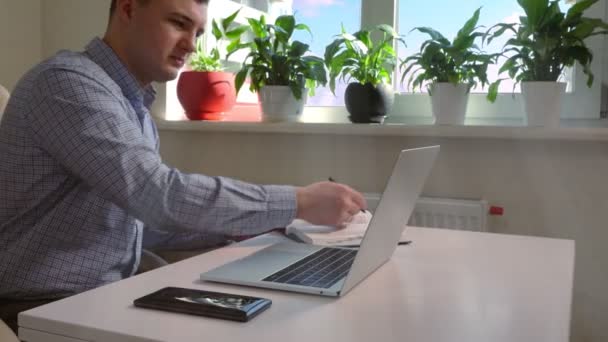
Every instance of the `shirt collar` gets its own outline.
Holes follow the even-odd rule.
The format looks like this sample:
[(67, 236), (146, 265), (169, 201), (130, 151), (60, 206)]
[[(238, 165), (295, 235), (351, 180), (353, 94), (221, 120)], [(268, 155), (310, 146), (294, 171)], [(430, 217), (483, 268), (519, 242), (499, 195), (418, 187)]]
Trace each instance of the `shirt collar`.
[(132, 103), (143, 105), (149, 109), (156, 96), (156, 90), (150, 85), (142, 88), (134, 76), (129, 71), (110, 46), (105, 43), (101, 38), (94, 38), (86, 47), (85, 51), (91, 60), (100, 66), (117, 84), (121, 89), (126, 98)]

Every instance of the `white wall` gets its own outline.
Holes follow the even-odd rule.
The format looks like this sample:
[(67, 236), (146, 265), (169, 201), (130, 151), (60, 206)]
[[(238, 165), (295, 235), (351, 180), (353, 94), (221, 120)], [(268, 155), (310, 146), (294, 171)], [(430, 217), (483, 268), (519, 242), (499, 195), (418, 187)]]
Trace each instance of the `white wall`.
[(517, 141), (486, 139), (448, 139), (401, 137), (361, 137), (320, 135), (228, 133), (161, 131), (161, 153), (166, 163), (190, 172), (229, 176), (254, 182), (303, 185), (326, 179), (330, 175), (365, 192), (381, 192), (398, 152), (401, 148), (440, 144), (441, 152), (424, 190), (425, 196), (483, 199), (506, 209), (503, 218), (490, 217), (489, 224), (492, 232), (575, 239), (576, 243), (576, 260), (573, 315), (573, 342), (608, 341), (608, 247), (608, 142), (569, 142)]
[(0, 0), (0, 84), (4, 85), (11, 92), (18, 80), (25, 71), (39, 61), (41, 57), (41, 0)]
[(102, 35), (106, 25), (110, 0), (0, 0), (0, 83), (12, 90), (19, 78), (30, 68), (41, 60), (50, 56), (62, 49), (82, 50), (86, 44), (92, 37)]
[[(397, 151), (405, 147), (441, 143), (442, 151), (425, 190), (425, 195), (464, 198), (486, 198), (490, 203), (505, 207), (505, 217), (490, 220), (490, 229), (495, 232), (534, 235), (576, 239), (577, 251), (573, 321), (573, 342), (608, 341), (608, 260), (608, 199), (608, 143), (515, 141), (486, 139), (440, 139), (401, 137), (355, 137), (349, 136), (181, 132), (163, 131), (161, 135), (161, 152), (165, 161), (186, 171), (225, 175), (255, 182), (303, 184), (324, 179), (330, 175), (366, 192), (380, 192)], [(81, 50), (91, 37), (102, 34), (107, 18), (108, 0), (0, 0), (0, 81), (11, 89), (21, 74), (36, 62), (62, 48)]]
[[(83, 50), (87, 43), (93, 38), (97, 36), (102, 37), (105, 31), (109, 14), (109, 7), (112, 0), (42, 0), (42, 53), (44, 57), (48, 57), (60, 50), (65, 49), (76, 50), (78, 51)], [(155, 84), (157, 92), (157, 99), (151, 111), (159, 116), (163, 116), (165, 111), (165, 84)]]
[(62, 49), (79, 50), (83, 50), (86, 44), (95, 36), (103, 36), (107, 24), (110, 0), (42, 0), (42, 52), (44, 57), (48, 57)]

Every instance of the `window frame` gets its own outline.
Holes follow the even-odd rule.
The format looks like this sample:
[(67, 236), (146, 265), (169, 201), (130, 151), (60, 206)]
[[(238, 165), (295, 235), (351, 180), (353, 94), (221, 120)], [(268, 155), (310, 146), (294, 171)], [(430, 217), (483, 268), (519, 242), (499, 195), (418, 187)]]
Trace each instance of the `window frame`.
[[(566, 94), (563, 100), (562, 119), (597, 119), (601, 118), (602, 102), (602, 84), (608, 80), (608, 66), (601, 62), (608, 61), (608, 54), (606, 50), (607, 37), (597, 36), (591, 38), (588, 43), (595, 57), (591, 67), (596, 80), (591, 88), (587, 88), (585, 76), (580, 68), (574, 67), (573, 91)], [(491, 103), (486, 100), (485, 94), (470, 94), (467, 111), (467, 118), (507, 120), (522, 118), (524, 114), (521, 94), (499, 93), (495, 103)], [(361, 24), (362, 28), (388, 23), (399, 31), (398, 15), (399, 11), (399, 0), (361, 0)], [(424, 93), (395, 93), (395, 103), (390, 115), (398, 117), (432, 117), (429, 95)], [(239, 18), (246, 24), (245, 18), (252, 15), (258, 15), (263, 12), (229, 0), (216, 0), (209, 3), (209, 17), (207, 30), (211, 30), (210, 23), (213, 16), (226, 16), (237, 8), (244, 7), (247, 8), (239, 14)], [(176, 93), (177, 80), (167, 83), (166, 92), (165, 119), (173, 120), (183, 118), (183, 113), (176, 113), (176, 108), (181, 108)], [(343, 107), (317, 107), (307, 106), (305, 112), (315, 117), (343, 115), (344, 111)], [(608, 18), (608, 5), (603, 1), (599, 1), (588, 10), (588, 16), (601, 18), (605, 20)], [(400, 77), (399, 70), (395, 70), (393, 81), (394, 88)], [(211, 42), (207, 41), (206, 46)]]
[[(590, 89), (586, 85), (586, 77), (580, 67), (574, 66), (573, 91), (565, 95), (562, 102), (562, 119), (599, 119), (601, 114), (601, 99), (602, 85), (608, 78), (607, 68), (602, 61), (606, 61), (608, 56), (605, 51), (606, 37), (596, 36), (588, 40), (588, 44), (594, 55), (594, 59), (591, 68), (596, 80)], [(485, 118), (508, 119), (524, 116), (522, 98), (519, 93), (514, 94), (508, 93), (499, 93), (496, 102), (492, 104), (487, 101), (484, 94), (470, 94), (467, 112), (467, 118)], [(362, 27), (367, 27), (383, 23), (390, 23), (400, 32), (398, 19), (399, 7), (399, 0), (373, 0), (374, 11), (368, 11), (362, 12)], [(430, 102), (427, 94), (397, 93), (395, 101), (395, 105), (393, 109), (393, 115), (411, 116), (432, 116)], [(606, 20), (608, 16), (608, 7), (605, 1), (600, 1), (593, 5), (587, 12), (588, 16)], [(393, 83), (399, 78), (400, 74), (396, 70)], [(371, 6), (372, 1), (361, 0)], [(365, 10), (365, 4), (361, 10)]]

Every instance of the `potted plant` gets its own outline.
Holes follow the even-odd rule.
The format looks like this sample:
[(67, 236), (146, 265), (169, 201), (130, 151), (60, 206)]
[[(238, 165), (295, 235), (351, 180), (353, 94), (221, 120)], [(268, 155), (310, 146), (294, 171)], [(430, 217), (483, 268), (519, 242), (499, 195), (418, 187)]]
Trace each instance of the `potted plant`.
[(221, 118), (224, 112), (230, 111), (236, 102), (236, 92), (234, 86), (235, 74), (224, 71), (224, 64), (221, 57), (224, 53), (226, 57), (238, 47), (241, 35), (249, 29), (246, 25), (232, 25), (239, 12), (240, 9), (220, 21), (213, 20), (211, 33), (215, 39), (215, 46), (207, 53), (202, 37), (197, 39), (195, 51), (188, 62), (190, 70), (181, 72), (178, 82), (177, 89), (178, 98), (188, 118), (192, 120), (216, 120)]
[(297, 24), (293, 15), (278, 16), (274, 24), (267, 24), (264, 15), (257, 19), (252, 18), (248, 19), (254, 38), (252, 42), (238, 47), (239, 49), (248, 48), (250, 52), (245, 59), (240, 70), (236, 75), (235, 84), (238, 93), (249, 75), (250, 81), (250, 90), (258, 93), (262, 114), (263, 121), (299, 121), (308, 93), (313, 94), (318, 84), (325, 85), (327, 81), (327, 75), (322, 58), (310, 55), (305, 55), (309, 50), (309, 45), (292, 39), (295, 30), (305, 30), (310, 33), (309, 27), (304, 24)]
[[(608, 33), (608, 24), (599, 19), (584, 17), (583, 12), (599, 0), (579, 0), (565, 14), (561, 10), (557, 0), (517, 0), (525, 14), (517, 24), (499, 23), (488, 30), (486, 37), (488, 43), (506, 32), (510, 32), (515, 35), (505, 43), (502, 53), (506, 58), (499, 71), (500, 73), (507, 72), (510, 78), (517, 84), (521, 84), (525, 115), (528, 126), (559, 126), (561, 107), (561, 99), (565, 93), (566, 83), (558, 81), (565, 69), (578, 63), (587, 77), (587, 87), (592, 85), (594, 77), (590, 67), (593, 57), (584, 40), (592, 36)], [(492, 99), (496, 98), (497, 89), (502, 79), (498, 79), (492, 86), (488, 96)]]
[[(390, 25), (378, 25), (372, 30), (362, 30), (352, 34), (347, 33), (343, 26), (341, 34), (337, 35), (335, 40), (326, 47), (325, 56), (325, 62), (329, 71), (329, 81), (331, 90), (335, 95), (336, 79), (340, 79), (347, 82), (351, 80), (357, 81), (348, 84), (345, 93), (345, 103), (351, 121), (357, 123), (383, 123), (394, 102), (394, 94), (392, 84), (392, 73), (398, 62), (394, 46), (396, 41), (404, 43), (402, 39)], [(379, 31), (383, 37), (375, 42), (372, 38), (372, 31)]]
[(458, 125), (464, 124), (469, 94), (470, 90), (477, 85), (485, 86), (488, 82), (487, 73), (488, 66), (494, 62), (498, 54), (487, 54), (481, 51), (475, 43), (476, 39), (483, 37), (484, 33), (476, 31), (481, 9), (477, 9), (472, 16), (458, 32), (452, 42), (435, 30), (427, 27), (417, 27), (411, 30), (429, 34), (430, 38), (421, 44), (420, 52), (406, 58), (401, 62), (402, 75), (401, 80), (402, 84), (409, 75), (408, 88), (413, 90), (425, 87), (430, 96), (433, 115), (437, 124)]

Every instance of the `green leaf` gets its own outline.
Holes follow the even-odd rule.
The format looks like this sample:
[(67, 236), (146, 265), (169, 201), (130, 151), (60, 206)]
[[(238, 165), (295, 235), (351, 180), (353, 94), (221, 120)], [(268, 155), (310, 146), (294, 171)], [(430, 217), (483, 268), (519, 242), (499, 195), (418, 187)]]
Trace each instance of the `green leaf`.
[(274, 33), (274, 41), (272, 45), (274, 46), (274, 51), (277, 51), (278, 46), (282, 46), (284, 47), (288, 45), (289, 43), (290, 37), (287, 31), (284, 30), (281, 26), (275, 25), (269, 25), (271, 24), (267, 25), (267, 30), (269, 31), (273, 31)]
[(251, 47), (256, 49), (258, 55), (263, 58), (267, 60), (270, 60), (271, 53), (270, 46), (270, 40), (267, 38), (255, 38), (254, 41), (254, 45)]
[[(229, 48), (231, 52), (248, 47), (250, 51), (241, 70), (248, 70), (238, 73), (238, 86), (241, 87), (247, 73), (251, 81), (250, 86), (251, 91), (257, 91), (262, 87), (268, 85), (284, 85), (300, 89), (299, 92), (308, 85), (313, 88), (320, 84), (327, 84), (328, 77), (323, 58), (315, 56), (304, 56), (309, 49), (309, 45), (296, 41), (291, 41), (291, 35), (295, 29), (309, 29), (304, 25), (296, 25), (293, 16), (282, 16), (277, 19), (274, 24), (266, 24), (264, 15), (259, 20), (251, 19), (249, 21), (252, 31), (259, 31), (251, 43), (241, 43), (239, 37), (230, 43)], [(338, 75), (340, 71), (332, 70), (333, 78)], [(296, 96), (299, 90), (294, 90)]]
[[(401, 66), (402, 73), (401, 78), (402, 83), (409, 76), (408, 88), (415, 90), (437, 82), (448, 82), (454, 84), (462, 83), (467, 84), (470, 88), (479, 83), (483, 86), (489, 83), (487, 74), (488, 66), (493, 63), (500, 54), (486, 54), (475, 44), (476, 38), (496, 37), (512, 27), (496, 25), (486, 33), (476, 32), (481, 9), (479, 7), (459, 31), (453, 43), (448, 40), (439, 32), (429, 27), (420, 27), (413, 29), (428, 35), (432, 38), (421, 43), (420, 52), (409, 57), (402, 61)], [(496, 33), (497, 28), (500, 32)]]
[(519, 57), (516, 55), (506, 60), (500, 68), (498, 73), (500, 74), (506, 71), (509, 71), (514, 69), (515, 67), (516, 69), (516, 62)]
[(231, 41), (235, 40), (236, 39), (240, 39), (243, 34), (248, 31), (249, 31), (250, 27), (246, 25), (239, 25), (233, 29), (225, 32), (225, 36)]
[(449, 45), (450, 44), (449, 40), (442, 35), (442, 34), (435, 30), (431, 28), (427, 27), (417, 27), (411, 30), (416, 30), (420, 32), (428, 34), (434, 40), (439, 42), (443, 44)]
[(487, 95), (486, 97), (489, 102), (494, 103), (496, 100), (498, 92), (498, 89), (501, 82), (501, 80), (500, 79), (490, 84)]
[(476, 38), (476, 36), (459, 36), (454, 42), (452, 46), (453, 53), (461, 53), (470, 49), (473, 48), (473, 44)]
[(593, 56), (590, 50), (583, 46), (573, 46), (567, 48), (563, 50), (563, 57), (567, 58), (570, 57), (579, 62), (583, 66), (589, 65), (591, 62)]
[(289, 86), (295, 98), (298, 100), (302, 99), (302, 92), (303, 88), (301, 85), (294, 83), (290, 84), (289, 85)]
[(284, 31), (285, 36), (283, 39), (284, 42), (287, 42), (291, 37), (294, 31), (295, 27), (295, 19), (293, 15), (282, 15), (277, 18), (275, 22), (275, 25), (281, 28), (283, 30), (282, 35)]
[(243, 65), (242, 69), (236, 74), (235, 79), (235, 84), (236, 92), (238, 93), (243, 85), (248, 74), (249, 68), (245, 65)]
[(362, 56), (367, 54), (368, 48), (364, 43), (359, 40), (353, 35), (346, 33), (342, 33), (344, 34), (340, 34), (345, 41), (345, 43), (349, 49), (353, 50), (358, 55)]
[(227, 51), (226, 59), (228, 59), (231, 55), (237, 51), (242, 50), (240, 49), (250, 48), (252, 44), (250, 43), (242, 43), (238, 40), (235, 40), (228, 45), (226, 49)]
[(305, 87), (309, 89), (309, 96), (311, 97), (315, 95), (315, 89), (317, 86), (317, 82), (313, 80), (308, 79), (307, 78)]
[(569, 20), (575, 17), (583, 14), (583, 12), (597, 2), (599, 0), (579, 0), (568, 10), (567, 14), (566, 19)]
[[(599, 28), (604, 29), (604, 30), (608, 29), (608, 24), (605, 23), (600, 19), (583, 18), (579, 23), (569, 34), (581, 40), (583, 40), (591, 36), (593, 32)], [(602, 33), (605, 34), (605, 32)]]
[(381, 24), (376, 27), (380, 30), (380, 31), (386, 33), (391, 39), (399, 37), (399, 35), (397, 31), (391, 26), (387, 24)]
[(249, 18), (247, 19), (252, 31), (256, 37), (262, 38), (267, 36), (267, 34), (265, 30), (264, 17), (262, 16), (259, 21), (253, 18)]
[(588, 65), (584, 65), (586, 66), (583, 66), (583, 71), (588, 77), (586, 84), (590, 89), (594, 81), (594, 76), (589, 66)]
[(327, 73), (324, 64), (323, 59), (319, 58), (315, 56), (307, 56), (303, 58), (303, 60), (307, 68), (305, 71), (305, 75), (307, 79), (314, 80), (323, 85), (327, 85)]
[(524, 9), (527, 17), (527, 24), (534, 30), (540, 25), (542, 20), (545, 13), (549, 7), (549, 0), (518, 0), (519, 5)]
[(297, 24), (295, 27), (296, 30), (304, 30), (308, 32), (311, 36), (312, 38), (312, 32), (310, 28), (305, 24), (304, 24), (300, 23), (302, 24)]
[(224, 19), (222, 21), (223, 32), (227, 31), (230, 26), (234, 21), (238, 15), (239, 11), (240, 13), (241, 8), (239, 8), (233, 13)]
[(289, 57), (300, 57), (304, 55), (308, 50), (309, 52), (309, 45), (307, 44), (302, 43), (298, 41), (294, 41), (291, 46), (291, 47), (288, 52)]
[(481, 8), (478, 8), (474, 13), (473, 15), (457, 33), (457, 37), (462, 37), (469, 36), (475, 29), (480, 16), (480, 12)]
[(220, 29), (216, 20), (212, 20), (212, 33), (216, 40), (220, 40), (222, 37), (222, 32)]
[(338, 38), (333, 41), (326, 47), (324, 56), (326, 63), (328, 66), (333, 64), (332, 61), (334, 57), (341, 49), (341, 47), (345, 40), (342, 38)]
[(317, 56), (311, 55), (307, 56), (301, 57), (303, 58), (301, 59), (307, 63), (312, 63), (324, 65), (324, 60), (321, 58)]
[(373, 48), (373, 43), (371, 39), (371, 35), (369, 31), (365, 30), (361, 30), (352, 35), (360, 41), (369, 49)]
[[(398, 63), (393, 46), (395, 40), (404, 42), (391, 27), (387, 25), (380, 25), (374, 28), (384, 33), (384, 37), (380, 40), (375, 41), (371, 39), (371, 32), (367, 30), (361, 30), (353, 34), (347, 33), (343, 26), (339, 35), (325, 48), (325, 63), (329, 71), (330, 90), (335, 91), (335, 82), (338, 77), (342, 80), (347, 80), (354, 79), (361, 83), (369, 83), (376, 84), (385, 80), (389, 80), (395, 67)], [(395, 34), (395, 38), (391, 38), (392, 34)]]
[[(508, 30), (514, 33), (515, 34), (517, 34), (517, 31), (515, 29), (515, 25), (513, 24), (508, 24), (500, 23), (493, 26), (489, 29), (488, 30), (484, 36), (483, 40), (483, 44), (485, 45), (487, 40), (487, 44), (491, 44), (492, 40), (501, 36)], [(491, 33), (496, 27), (500, 28), (492, 33)]]

